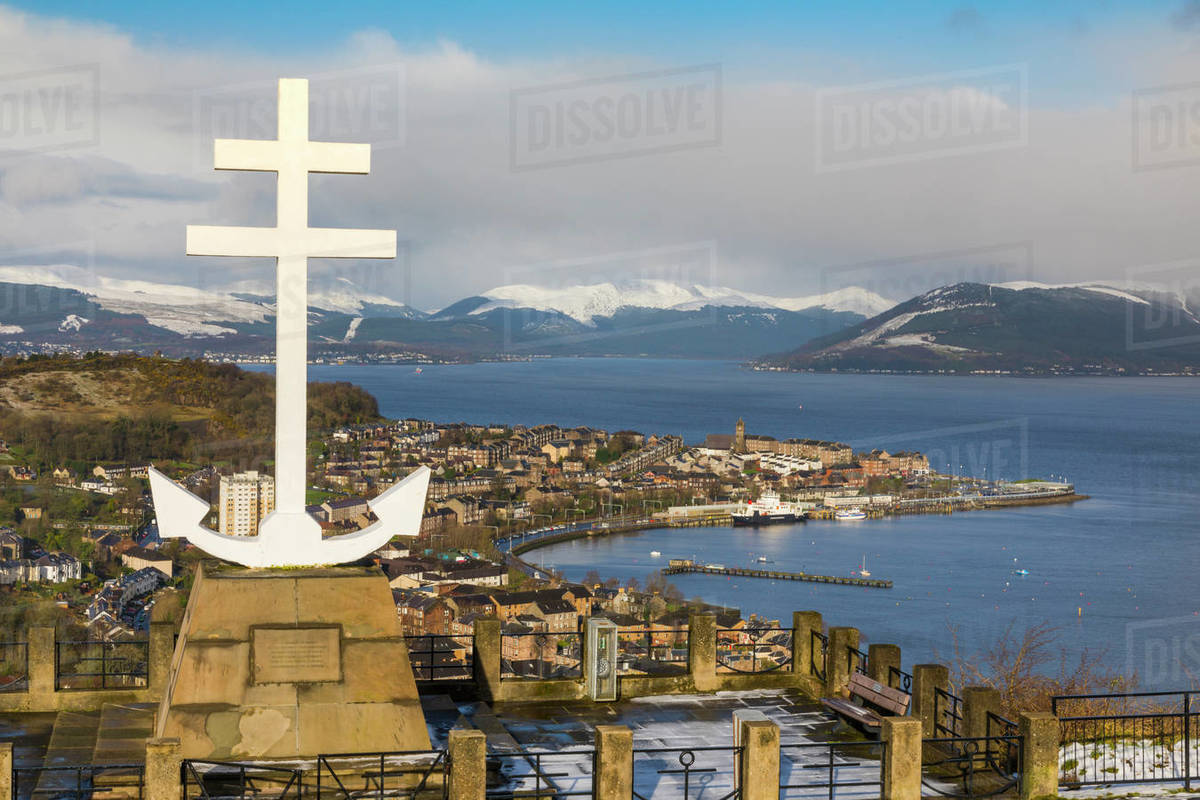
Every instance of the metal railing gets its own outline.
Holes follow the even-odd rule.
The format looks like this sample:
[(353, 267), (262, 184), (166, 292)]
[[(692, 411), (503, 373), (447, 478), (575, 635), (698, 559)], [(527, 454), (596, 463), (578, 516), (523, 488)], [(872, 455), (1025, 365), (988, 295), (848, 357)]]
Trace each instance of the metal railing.
[(141, 688), (148, 685), (149, 641), (145, 640), (120, 641), (116, 642), (91, 640), (87, 641), (60, 641), (55, 643), (55, 689), (90, 689)]
[(828, 637), (816, 629), (812, 629), (810, 637), (810, 672), (823, 682), (826, 678), (826, 674), (828, 646)]
[(814, 742), (780, 743), (780, 797), (815, 796), (817, 789), (825, 789), (831, 800), (838, 794), (844, 794), (843, 789), (877, 787), (882, 791), (884, 763), (886, 744), (880, 741), (863, 741), (859, 742)]
[(897, 667), (889, 665), (887, 679), (887, 686), (897, 689), (911, 696), (912, 692), (913, 676)]
[(28, 644), (24, 642), (0, 642), (0, 692), (21, 692), (28, 690)]
[(923, 740), (922, 752), (922, 788), (935, 795), (954, 798), (986, 798), (1009, 792), (1019, 784), (1021, 772), (1020, 756), (1022, 739), (1016, 735), (997, 735), (980, 737), (942, 737)]
[(741, 789), (736, 780), (744, 748), (729, 746), (705, 746), (701, 747), (675, 747), (655, 748), (633, 747), (633, 799), (640, 800), (670, 798), (714, 800), (730, 800), (741, 797)]
[(282, 800), (289, 798), (300, 800), (302, 789), (302, 770), (267, 766), (250, 763), (197, 760), (183, 760), (182, 769), (182, 800)]
[(501, 785), (485, 789), (485, 797), (497, 800), (513, 800), (527, 798), (592, 797), (596, 750), (579, 749), (555, 751), (510, 750), (489, 752), (487, 756), (489, 775), (499, 774)]
[(641, 629), (621, 628), (618, 633), (618, 663), (621, 674), (669, 675), (686, 674), (688, 669), (688, 654), (689, 632), (687, 628), (671, 629)]
[(778, 627), (749, 627), (742, 629), (717, 629), (716, 634), (716, 672), (749, 673), (759, 673), (783, 670), (792, 664), (792, 643), (795, 629)]
[[(392, 798), (430, 798), (439, 795), (443, 798), (448, 797), (448, 755), (446, 750), (416, 750), (342, 754), (322, 754), (317, 757), (315, 781), (307, 793), (311, 797), (314, 791), (317, 800), (360, 800)], [(361, 789), (354, 787), (361, 780)]]
[(144, 796), (144, 765), (133, 763), (104, 765), (66, 765), (27, 767), (17, 767), (12, 770), (12, 797), (16, 800), (60, 800), (65, 797), (74, 800), (89, 800), (96, 795), (107, 796), (119, 788), (126, 797), (135, 797), (139, 800)]
[(473, 637), (469, 635), (461, 636), (435, 634), (405, 635), (411, 666), (416, 680), (427, 681), (460, 680), (469, 680), (473, 678), (474, 649)]
[(577, 631), (567, 632), (537, 632), (503, 633), (501, 637), (501, 677), (538, 679), (559, 678), (582, 678), (583, 634)]
[(961, 731), (963, 718), (962, 713), (963, 702), (961, 697), (939, 687), (933, 687), (934, 710), (933, 725), (935, 737), (957, 737)]
[(1182, 782), (1186, 791), (1191, 789), (1193, 779), (1200, 777), (1200, 754), (1196, 754), (1197, 709), (1192, 692), (1142, 692), (1111, 694), (1060, 695), (1051, 698), (1053, 713), (1060, 718), (1060, 785), (1075, 787), (1103, 784)]
[(847, 667), (847, 673), (852, 675), (856, 672), (866, 675), (869, 674), (868, 654), (851, 645), (846, 645)]

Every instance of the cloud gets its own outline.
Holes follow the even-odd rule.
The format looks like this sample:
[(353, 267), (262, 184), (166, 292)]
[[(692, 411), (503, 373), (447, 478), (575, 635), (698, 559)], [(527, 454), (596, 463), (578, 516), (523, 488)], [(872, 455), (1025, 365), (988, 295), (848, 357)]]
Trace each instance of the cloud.
[(1200, 23), (1200, 0), (1187, 0), (1175, 11), (1171, 15), (1170, 20), (1173, 26), (1182, 30), (1194, 30)]
[[(186, 224), (271, 225), (275, 217), (273, 175), (212, 171), (212, 138), (223, 125), (236, 135), (268, 137), (274, 124), (273, 87), (278, 76), (312, 77), (322, 125), (334, 139), (374, 142), (370, 176), (312, 176), (311, 222), (315, 225), (395, 228), (407, 257), (393, 262), (313, 262), (314, 279), (347, 272), (369, 289), (429, 309), (519, 278), (534, 264), (590, 262), (601, 272), (606, 255), (712, 241), (718, 254), (714, 282), (747, 291), (792, 296), (818, 293), (825, 267), (1028, 241), (1037, 257), (1034, 278), (1054, 282), (1119, 277), (1127, 266), (1193, 256), (1199, 244), (1191, 222), (1194, 170), (1133, 171), (1128, 88), (1189, 80), (1200, 65), (1200, 56), (1178, 46), (1169, 29), (1054, 39), (1044, 46), (1058, 54), (1067, 46), (1075, 69), (1109, 78), (1113, 64), (1132, 64), (1119, 78), (1120, 91), (1057, 108), (1045, 99), (1051, 77), (1031, 58), (1028, 136), (1017, 148), (970, 150), (932, 157), (832, 172), (817, 169), (816, 110), (820, 85), (789, 65), (745, 75), (736, 64), (724, 64), (719, 135), (707, 145), (655, 148), (661, 125), (686, 111), (678, 86), (659, 81), (653, 120), (642, 119), (629, 157), (575, 161), (524, 171), (512, 169), (513, 93), (683, 67), (638, 55), (577, 63), (555, 58), (490, 60), (451, 40), (416, 49), (401, 46), (385, 31), (365, 30), (312, 59), (143, 44), (112, 27), (52, 20), (0, 8), (0, 93), (7, 75), (93, 63), (99, 73), (99, 112), (94, 142), (50, 151), (0, 155), (0, 253), (70, 251), (113, 277), (165, 280), (206, 287), (270, 276), (264, 260), (188, 259), (182, 254)], [(955, 75), (974, 64), (955, 63), (946, 73), (947, 99), (985, 97), (994, 88)], [(908, 74), (880, 74), (861, 64), (863, 81), (905, 79)], [(990, 103), (962, 102), (970, 115), (994, 113)], [(609, 100), (622, 103), (629, 91), (612, 89)]]
[(954, 33), (965, 33), (978, 35), (986, 32), (987, 28), (985, 20), (981, 12), (975, 6), (960, 6), (952, 11), (946, 18), (946, 27)]
[(7, 165), (0, 165), (0, 200), (27, 210), (44, 203), (62, 203), (90, 198), (124, 199), (166, 201), (205, 201), (215, 199), (219, 192), (217, 186), (175, 176), (138, 172), (132, 166), (97, 156), (68, 157), (44, 155), (32, 155)]

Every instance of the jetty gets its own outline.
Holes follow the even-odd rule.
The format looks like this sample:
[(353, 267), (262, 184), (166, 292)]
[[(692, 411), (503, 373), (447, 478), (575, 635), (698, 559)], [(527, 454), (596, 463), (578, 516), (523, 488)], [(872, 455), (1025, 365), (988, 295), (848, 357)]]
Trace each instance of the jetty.
[(735, 567), (729, 567), (718, 564), (699, 564), (687, 559), (671, 559), (667, 568), (662, 571), (664, 575), (685, 574), (707, 574), (820, 583), (887, 589), (893, 588), (893, 582), (888, 580), (860, 577), (846, 577), (811, 574), (803, 572), (792, 572)]

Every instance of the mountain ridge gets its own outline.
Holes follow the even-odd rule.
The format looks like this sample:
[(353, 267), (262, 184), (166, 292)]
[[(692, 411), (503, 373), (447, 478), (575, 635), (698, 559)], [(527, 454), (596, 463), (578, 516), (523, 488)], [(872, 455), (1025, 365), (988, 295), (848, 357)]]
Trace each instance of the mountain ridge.
[[(993, 284), (961, 283), (934, 289), (895, 306), (888, 311), (827, 336), (815, 338), (793, 350), (763, 357), (754, 362), (762, 367), (822, 371), (957, 372), (1094, 372), (1132, 374), (1200, 371), (1200, 320), (1190, 309), (1195, 303), (1167, 292), (1125, 289), (1096, 284), (1049, 287), (1022, 284), (1022, 289)], [(1178, 322), (1168, 331), (1149, 322), (1152, 315), (1165, 315)]]

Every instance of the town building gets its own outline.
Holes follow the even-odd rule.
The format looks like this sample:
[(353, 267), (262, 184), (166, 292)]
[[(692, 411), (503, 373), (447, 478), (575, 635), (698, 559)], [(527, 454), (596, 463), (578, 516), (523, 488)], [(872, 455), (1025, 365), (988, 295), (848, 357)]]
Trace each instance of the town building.
[(261, 521), (275, 506), (273, 477), (253, 470), (242, 473), (221, 476), (219, 494), (219, 532), (226, 535), (249, 536), (256, 535)]
[(123, 552), (120, 557), (123, 565), (135, 571), (146, 568), (156, 569), (168, 578), (172, 578), (174, 574), (174, 565), (170, 557), (156, 551), (140, 547), (133, 547)]

